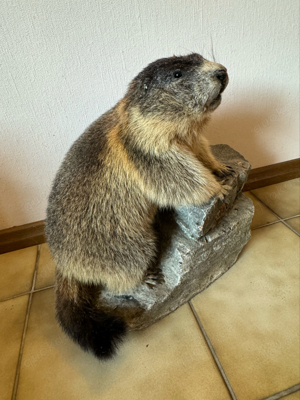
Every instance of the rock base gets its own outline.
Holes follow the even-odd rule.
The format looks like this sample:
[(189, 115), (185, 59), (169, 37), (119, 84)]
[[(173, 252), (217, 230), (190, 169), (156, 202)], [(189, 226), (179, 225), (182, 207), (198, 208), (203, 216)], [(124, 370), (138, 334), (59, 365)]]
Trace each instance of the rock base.
[(157, 229), (159, 233), (160, 253), (159, 264), (164, 276), (165, 282), (151, 290), (146, 284), (133, 289), (122, 295), (116, 295), (104, 290), (101, 295), (101, 303), (114, 310), (114, 314), (122, 316), (131, 330), (136, 330), (146, 328), (175, 310), (207, 287), (233, 265), (241, 251), (250, 238), (250, 227), (254, 212), (252, 201), (241, 193), (242, 188), (247, 179), (250, 168), (250, 164), (238, 153), (226, 145), (212, 146), (212, 150), (216, 158), (235, 169), (234, 176), (226, 178), (226, 184), (232, 187), (225, 199), (221, 201), (215, 197), (208, 203), (200, 207), (181, 207), (172, 211), (160, 211), (157, 215)]

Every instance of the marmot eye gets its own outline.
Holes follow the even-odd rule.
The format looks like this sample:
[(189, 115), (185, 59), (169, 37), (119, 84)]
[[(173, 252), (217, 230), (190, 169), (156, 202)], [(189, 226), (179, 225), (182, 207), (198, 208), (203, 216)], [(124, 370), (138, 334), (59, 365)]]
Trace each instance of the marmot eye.
[(175, 70), (173, 74), (174, 78), (180, 78), (182, 76), (182, 72), (180, 70), (176, 70), (176, 72)]

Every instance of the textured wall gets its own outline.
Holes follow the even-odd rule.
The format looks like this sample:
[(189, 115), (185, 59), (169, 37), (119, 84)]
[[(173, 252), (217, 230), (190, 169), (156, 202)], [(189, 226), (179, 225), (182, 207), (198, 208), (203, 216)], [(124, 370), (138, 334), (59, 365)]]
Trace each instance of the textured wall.
[(146, 65), (159, 57), (199, 52), (211, 59), (211, 41), (217, 61), (228, 67), (230, 83), (223, 97), (223, 104), (217, 111), (208, 131), (211, 143), (227, 143), (240, 152), (256, 167), (279, 162), (299, 157), (298, 132), (299, 82), (298, 29), (298, 0), (266, 0), (262, 1), (236, 0), (153, 0), (149, 1), (73, 0), (4, 0), (1, 5), (2, 47), (1, 113), (0, 160), (0, 229), (44, 219), (47, 199), (53, 177), (71, 143), (80, 135), (86, 126), (123, 96), (129, 81)]

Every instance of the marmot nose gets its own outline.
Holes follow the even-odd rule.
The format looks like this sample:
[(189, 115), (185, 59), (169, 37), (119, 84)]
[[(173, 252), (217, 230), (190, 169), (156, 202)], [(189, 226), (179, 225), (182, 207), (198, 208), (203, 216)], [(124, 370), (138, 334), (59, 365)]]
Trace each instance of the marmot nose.
[(225, 84), (227, 81), (228, 80), (227, 71), (224, 67), (223, 69), (219, 69), (214, 72), (214, 75), (219, 79), (222, 84)]

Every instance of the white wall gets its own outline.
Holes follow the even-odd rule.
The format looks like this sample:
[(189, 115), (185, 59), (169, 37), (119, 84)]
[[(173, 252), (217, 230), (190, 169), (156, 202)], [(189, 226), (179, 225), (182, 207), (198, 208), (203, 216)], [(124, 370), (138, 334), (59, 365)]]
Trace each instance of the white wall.
[(298, 0), (148, 0), (4, 0), (1, 4), (1, 21), (3, 36), (0, 41), (3, 48), (1, 82), (0, 191), (0, 229), (44, 219), (48, 193), (56, 171), (71, 144), (93, 120), (117, 102), (123, 95), (130, 80), (148, 63), (160, 57), (198, 52), (211, 60), (211, 39), (217, 60), (229, 69), (230, 83), (223, 97), (223, 104), (217, 111), (208, 131), (211, 143), (227, 143), (242, 153), (256, 167), (267, 165), (299, 157), (298, 116), (299, 64), (298, 45), (299, 19)]

